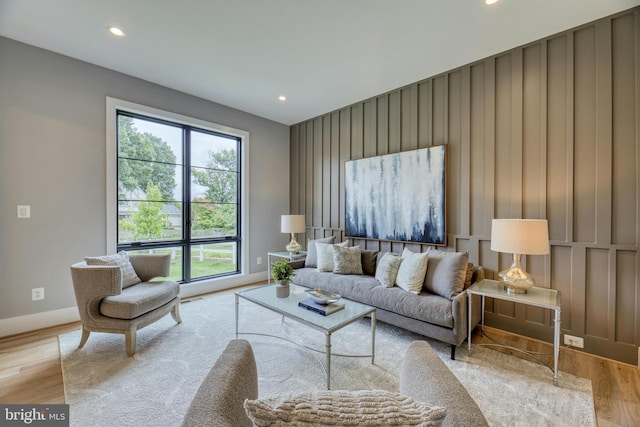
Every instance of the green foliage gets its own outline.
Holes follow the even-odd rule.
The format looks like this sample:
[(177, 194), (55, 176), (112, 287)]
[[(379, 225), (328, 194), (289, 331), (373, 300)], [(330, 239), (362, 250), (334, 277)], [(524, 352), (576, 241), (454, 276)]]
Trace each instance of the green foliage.
[(272, 275), (275, 280), (285, 280), (289, 281), (293, 277), (295, 276), (295, 269), (290, 265), (288, 261), (283, 259), (277, 262), (271, 263), (271, 271)]
[(226, 234), (235, 234), (236, 226), (236, 209), (235, 205), (225, 204), (221, 205), (211, 204), (209, 200), (200, 198), (195, 198), (192, 207), (193, 223), (192, 225), (194, 230), (216, 230)]
[[(119, 156), (126, 158), (120, 160), (118, 173), (121, 186), (130, 193), (144, 192), (150, 183), (157, 183), (162, 197), (157, 199), (169, 200), (173, 199), (173, 193), (175, 185), (175, 168), (176, 158), (167, 142), (156, 136), (149, 133), (140, 133), (134, 126), (133, 119), (125, 116), (119, 116), (118, 125), (118, 144)], [(138, 159), (146, 161), (137, 161), (128, 159)]]
[(147, 201), (137, 203), (138, 211), (132, 214), (132, 220), (135, 239), (152, 239), (161, 237), (162, 232), (167, 220), (167, 215), (162, 213), (163, 203), (159, 202), (162, 195), (159, 186), (149, 182), (146, 189)]
[(214, 203), (236, 203), (238, 174), (236, 149), (225, 149), (218, 151), (210, 151), (205, 169), (192, 169), (195, 182), (207, 188), (206, 194), (206, 198)]

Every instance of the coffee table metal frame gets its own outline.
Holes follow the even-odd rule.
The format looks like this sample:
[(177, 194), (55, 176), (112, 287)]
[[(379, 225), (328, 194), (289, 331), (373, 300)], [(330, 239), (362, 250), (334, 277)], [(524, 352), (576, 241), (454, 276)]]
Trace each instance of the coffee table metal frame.
[[(271, 284), (235, 293), (235, 333), (237, 338), (239, 334), (262, 335), (283, 339), (311, 351), (313, 356), (319, 361), (326, 374), (327, 390), (330, 390), (331, 364), (331, 356), (362, 357), (370, 357), (374, 365), (375, 355), (376, 308), (343, 298), (339, 302), (345, 304), (345, 308), (326, 316), (310, 311), (298, 306), (298, 302), (308, 298), (304, 292), (305, 288), (291, 283), (290, 296), (286, 298), (276, 298), (275, 284)], [(288, 318), (324, 333), (325, 337), (325, 363), (313, 353), (318, 351), (290, 337), (250, 332), (239, 332), (239, 303), (240, 299), (246, 300), (282, 315), (283, 319)], [(371, 316), (371, 354), (358, 355), (331, 353), (331, 337), (333, 333), (367, 316)]]

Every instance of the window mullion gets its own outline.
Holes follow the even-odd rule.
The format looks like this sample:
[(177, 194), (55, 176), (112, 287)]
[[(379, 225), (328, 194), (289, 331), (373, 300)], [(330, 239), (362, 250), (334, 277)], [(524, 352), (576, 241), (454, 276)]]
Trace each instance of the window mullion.
[(191, 148), (190, 144), (191, 136), (191, 129), (187, 126), (183, 126), (183, 151), (184, 155), (183, 164), (183, 190), (184, 232), (185, 243), (183, 252), (184, 256), (183, 265), (184, 275), (187, 282), (191, 281), (191, 222), (191, 174)]

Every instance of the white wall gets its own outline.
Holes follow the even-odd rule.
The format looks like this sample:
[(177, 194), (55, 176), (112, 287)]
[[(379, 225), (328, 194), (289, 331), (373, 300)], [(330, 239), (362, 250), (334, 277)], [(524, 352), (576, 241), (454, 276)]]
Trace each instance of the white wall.
[[(279, 230), (280, 215), (289, 212), (289, 130), (287, 126), (122, 74), (54, 53), (0, 37), (0, 336), (7, 335), (74, 319), (77, 313), (68, 266), (88, 255), (104, 254), (106, 250), (106, 148), (106, 96), (112, 97), (244, 130), (250, 132), (249, 153), (249, 234), (244, 236), (244, 244), (248, 245), (248, 275), (242, 279), (230, 279), (192, 286), (185, 293), (196, 293), (266, 279), (266, 264), (256, 265), (257, 256), (266, 261), (266, 252), (284, 246), (288, 240)], [(16, 206), (31, 205), (31, 219), (17, 219)], [(45, 288), (45, 300), (31, 302), (31, 288)]]

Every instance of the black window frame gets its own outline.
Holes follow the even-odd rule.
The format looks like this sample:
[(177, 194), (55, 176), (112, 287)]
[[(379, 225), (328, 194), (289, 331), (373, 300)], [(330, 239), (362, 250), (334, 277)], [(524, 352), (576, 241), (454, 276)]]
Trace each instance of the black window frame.
[[(178, 239), (138, 242), (119, 243), (119, 223), (116, 221), (116, 245), (117, 251), (136, 251), (154, 249), (164, 249), (178, 247), (182, 247), (182, 277), (179, 283), (193, 283), (216, 278), (236, 275), (242, 272), (242, 198), (242, 182), (243, 178), (242, 163), (243, 137), (233, 135), (167, 119), (162, 119), (117, 108), (115, 116), (116, 136), (115, 140), (116, 172), (115, 176), (116, 184), (116, 212), (120, 202), (118, 187), (120, 156), (119, 148), (120, 138), (118, 125), (120, 116), (124, 116), (179, 128), (182, 130), (182, 159), (176, 159), (176, 165), (182, 167), (182, 237)], [(191, 207), (192, 203), (191, 196), (191, 131), (194, 131), (236, 141), (236, 171), (237, 175), (236, 190), (236, 234), (232, 236), (193, 238), (192, 233)], [(191, 277), (191, 250), (194, 245), (225, 243), (235, 243), (236, 270), (194, 278)]]

